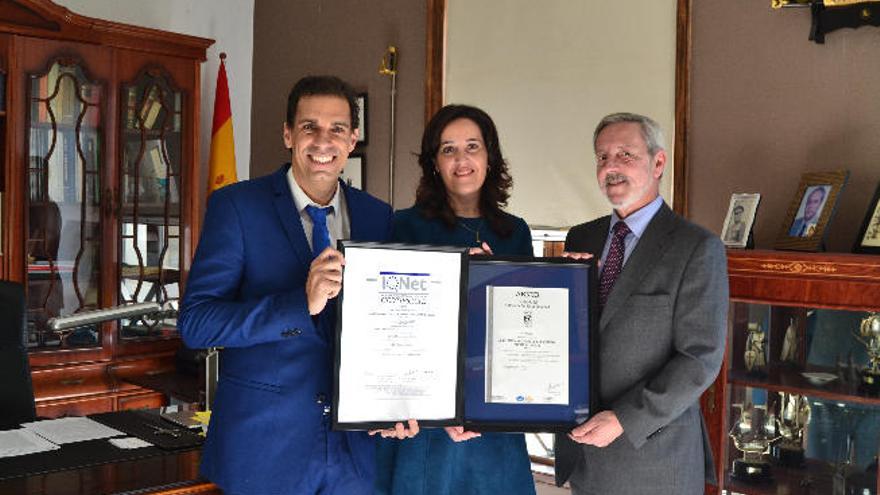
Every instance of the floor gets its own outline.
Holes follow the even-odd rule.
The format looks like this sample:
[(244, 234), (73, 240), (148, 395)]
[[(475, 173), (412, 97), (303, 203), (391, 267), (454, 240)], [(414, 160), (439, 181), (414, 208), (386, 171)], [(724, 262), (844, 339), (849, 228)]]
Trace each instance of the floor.
[(540, 473), (534, 473), (536, 491), (537, 495), (569, 495), (571, 490), (566, 486), (561, 488), (555, 486), (554, 479), (552, 475)]

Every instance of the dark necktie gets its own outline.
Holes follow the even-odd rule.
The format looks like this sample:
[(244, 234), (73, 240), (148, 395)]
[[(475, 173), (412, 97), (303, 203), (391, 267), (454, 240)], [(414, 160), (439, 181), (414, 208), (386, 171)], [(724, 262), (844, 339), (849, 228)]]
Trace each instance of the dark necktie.
[(326, 220), (329, 207), (323, 208), (312, 205), (309, 205), (305, 208), (313, 223), (312, 238), (313, 253), (316, 258), (326, 247), (330, 246), (330, 238)]
[(625, 248), (624, 239), (631, 231), (624, 221), (618, 221), (612, 229), (612, 237), (610, 247), (606, 258), (604, 262), (604, 266), (599, 283), (599, 303), (600, 307), (604, 307), (615, 282), (621, 272), (623, 267)]

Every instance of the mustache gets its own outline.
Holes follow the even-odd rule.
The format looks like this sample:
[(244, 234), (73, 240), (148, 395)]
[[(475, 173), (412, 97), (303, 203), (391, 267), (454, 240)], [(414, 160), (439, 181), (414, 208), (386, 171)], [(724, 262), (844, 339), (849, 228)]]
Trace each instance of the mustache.
[(614, 182), (628, 181), (628, 177), (624, 174), (620, 173), (608, 173), (605, 177), (604, 181), (604, 185), (609, 185)]

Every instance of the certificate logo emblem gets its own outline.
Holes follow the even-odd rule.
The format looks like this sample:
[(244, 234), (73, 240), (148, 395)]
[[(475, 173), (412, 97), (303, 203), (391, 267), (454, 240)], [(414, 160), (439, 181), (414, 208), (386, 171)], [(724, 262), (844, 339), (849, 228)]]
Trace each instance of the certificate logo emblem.
[(526, 328), (531, 328), (533, 324), (533, 319), (531, 311), (527, 311), (523, 313), (523, 326)]

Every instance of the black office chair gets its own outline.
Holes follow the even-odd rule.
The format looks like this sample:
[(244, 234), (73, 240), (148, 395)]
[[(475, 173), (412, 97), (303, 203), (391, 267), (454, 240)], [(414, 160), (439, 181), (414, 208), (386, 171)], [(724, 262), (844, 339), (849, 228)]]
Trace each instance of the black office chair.
[(24, 288), (21, 284), (7, 281), (0, 281), (0, 429), (14, 428), (25, 422), (34, 421), (36, 416), (35, 404), (27, 351), (24, 344), (26, 325), (26, 312)]

